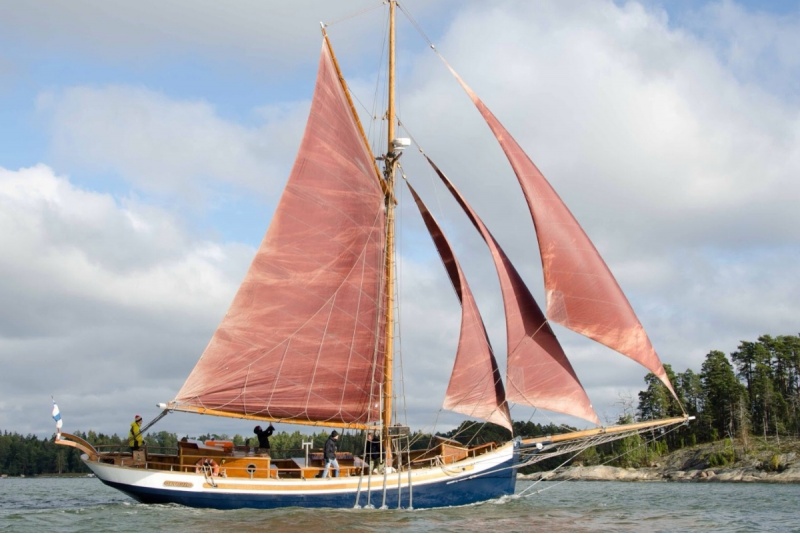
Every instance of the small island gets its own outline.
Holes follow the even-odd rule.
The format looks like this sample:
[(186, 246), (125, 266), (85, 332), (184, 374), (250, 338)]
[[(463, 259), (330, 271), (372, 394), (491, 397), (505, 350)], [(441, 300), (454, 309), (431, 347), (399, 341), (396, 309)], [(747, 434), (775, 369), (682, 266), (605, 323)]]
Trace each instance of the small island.
[(650, 465), (645, 467), (623, 467), (608, 465), (585, 465), (579, 461), (557, 469), (518, 476), (520, 480), (552, 480), (648, 482), (664, 481), (679, 482), (747, 482), (770, 483), (800, 483), (800, 440), (781, 438), (748, 438), (748, 439), (722, 440), (712, 443), (683, 448), (652, 460)]

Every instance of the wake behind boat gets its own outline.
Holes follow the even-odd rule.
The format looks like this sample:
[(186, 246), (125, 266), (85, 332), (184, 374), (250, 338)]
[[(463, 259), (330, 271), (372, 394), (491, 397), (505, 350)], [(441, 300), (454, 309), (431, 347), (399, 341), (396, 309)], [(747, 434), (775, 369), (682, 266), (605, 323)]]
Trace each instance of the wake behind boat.
[[(273, 220), (229, 309), (185, 383), (156, 420), (174, 411), (233, 418), (380, 433), (380, 471), (347, 452), (338, 454), (342, 477), (318, 478), (324, 467), (320, 452), (307, 450), (303, 456), (282, 458), (225, 441), (181, 440), (177, 451), (107, 452), (71, 434), (60, 434), (57, 443), (81, 449), (84, 461), (100, 480), (142, 502), (217, 508), (332, 507), (368, 506), (422, 508), (470, 504), (514, 493), (517, 469), (544, 459), (640, 432), (686, 423), (687, 416), (603, 428), (590, 400), (549, 324), (555, 322), (609, 347), (644, 366), (675, 396), (674, 390), (646, 333), (604, 261), (556, 192), (505, 128), (453, 69), (448, 66), (495, 135), (509, 161), (531, 211), (542, 259), (548, 313), (542, 312), (499, 243), (447, 176), (428, 158), (434, 172), (452, 194), (487, 245), (499, 275), (507, 325), (507, 376), (502, 377), (472, 291), (443, 231), (411, 184), (407, 184), (444, 264), (462, 307), (461, 333), (442, 408), (507, 428), (508, 441), (474, 446), (443, 438), (423, 449), (412, 448), (408, 425), (396, 423), (396, 363), (395, 209), (399, 158), (411, 140), (398, 136), (394, 99), (394, 53), (396, 0), (388, 1), (388, 87), (385, 150), (375, 156), (363, 130), (325, 29), (314, 94), (303, 140)], [(513, 436), (511, 409), (514, 404), (539, 408), (580, 418), (596, 425), (592, 429), (559, 435), (533, 437)]]

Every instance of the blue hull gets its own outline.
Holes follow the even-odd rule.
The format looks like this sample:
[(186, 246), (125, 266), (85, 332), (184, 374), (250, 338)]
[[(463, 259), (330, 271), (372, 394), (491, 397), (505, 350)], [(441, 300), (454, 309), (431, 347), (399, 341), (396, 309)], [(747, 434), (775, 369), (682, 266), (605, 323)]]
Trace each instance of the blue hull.
[[(310, 492), (288, 492), (284, 494), (226, 493), (212, 491), (194, 492), (157, 488), (144, 488), (111, 482), (102, 482), (144, 503), (173, 503), (200, 508), (230, 509), (245, 508), (267, 509), (285, 507), (328, 508), (350, 508), (368, 505), (367, 491), (362, 491), (356, 503), (356, 492), (333, 493), (320, 490)], [(387, 490), (385, 504), (389, 508), (430, 508), (465, 505), (484, 501), (515, 493), (516, 469), (512, 468), (516, 459), (516, 453), (513, 459), (496, 467), (488, 473), (471, 477), (467, 476), (429, 484), (420, 484), (413, 487), (410, 500), (408, 490), (404, 487), (399, 496), (397, 489)], [(379, 487), (372, 489), (368, 503), (377, 508), (383, 505), (383, 490)]]

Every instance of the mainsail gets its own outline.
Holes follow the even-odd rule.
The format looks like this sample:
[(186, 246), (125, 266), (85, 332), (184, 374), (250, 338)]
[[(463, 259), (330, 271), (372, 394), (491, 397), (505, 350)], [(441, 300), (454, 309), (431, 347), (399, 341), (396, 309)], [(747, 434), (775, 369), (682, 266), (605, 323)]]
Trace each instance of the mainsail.
[(644, 329), (614, 277), (590, 240), (577, 221), (541, 172), (499, 121), (455, 71), (448, 65), (449, 69), (469, 96), (484, 118), (500, 144), (518, 179), (532, 215), (540, 250), (547, 301), (547, 318), (609, 347), (643, 365), (662, 381), (677, 400), (676, 394), (663, 366)]
[(486, 330), (475, 300), (467, 283), (463, 272), (448, 242), (437, 223), (411, 185), (407, 184), (419, 209), (428, 230), (435, 244), (458, 297), (462, 305), (462, 318), (460, 334), (456, 357), (443, 406), (446, 409), (491, 422), (512, 429), (511, 419), (500, 374)]
[(462, 208), (485, 241), (491, 252), (499, 278), (506, 316), (507, 346), (506, 398), (510, 401), (579, 417), (600, 425), (599, 420), (586, 393), (562, 348), (540, 309), (518, 272), (486, 226), (452, 183), (430, 158), (425, 157), (429, 163)]
[(328, 425), (356, 426), (379, 420), (378, 401), (383, 372), (384, 290), (385, 218), (384, 195), (374, 161), (351, 109), (326, 40), (322, 49), (317, 80), (305, 134), (287, 184), (268, 231), (231, 306), (190, 375), (170, 406), (174, 409), (305, 422), (323, 422)]

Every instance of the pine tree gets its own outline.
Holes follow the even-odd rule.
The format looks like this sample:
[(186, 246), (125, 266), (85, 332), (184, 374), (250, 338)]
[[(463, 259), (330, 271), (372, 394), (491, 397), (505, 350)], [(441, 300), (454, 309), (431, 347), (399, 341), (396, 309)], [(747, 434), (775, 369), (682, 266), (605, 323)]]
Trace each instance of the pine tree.
[(735, 436), (738, 429), (736, 413), (740, 403), (746, 400), (746, 391), (734, 374), (733, 367), (723, 352), (714, 350), (708, 354), (702, 366), (701, 377), (704, 393), (704, 408), (700, 423), (705, 428), (710, 429), (708, 439), (715, 440), (727, 436)]

